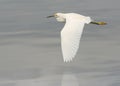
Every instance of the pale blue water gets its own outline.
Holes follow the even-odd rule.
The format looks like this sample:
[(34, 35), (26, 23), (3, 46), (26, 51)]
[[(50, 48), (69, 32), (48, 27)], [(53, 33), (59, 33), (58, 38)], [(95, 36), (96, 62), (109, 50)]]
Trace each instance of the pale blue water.
[[(119, 0), (62, 0), (0, 0), (0, 86), (120, 86), (120, 29), (120, 9)], [(60, 31), (64, 25), (63, 23), (59, 23), (54, 19), (47, 19), (46, 16), (50, 15), (57, 12), (74, 12), (89, 16), (90, 16), (95, 20), (101, 21), (105, 21), (109, 24), (105, 26), (89, 25), (85, 26), (81, 41), (79, 50), (76, 56), (71, 63), (64, 63), (62, 57), (60, 45)]]

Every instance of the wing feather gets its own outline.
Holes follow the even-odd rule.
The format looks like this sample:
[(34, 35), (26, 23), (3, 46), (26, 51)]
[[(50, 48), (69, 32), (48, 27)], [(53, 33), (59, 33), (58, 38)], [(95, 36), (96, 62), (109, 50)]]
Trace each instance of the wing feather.
[(67, 62), (72, 60), (75, 56), (78, 50), (81, 36), (83, 31), (84, 25), (86, 23), (79, 21), (66, 21), (66, 23), (64, 27), (61, 32), (61, 43), (62, 51), (64, 62)]

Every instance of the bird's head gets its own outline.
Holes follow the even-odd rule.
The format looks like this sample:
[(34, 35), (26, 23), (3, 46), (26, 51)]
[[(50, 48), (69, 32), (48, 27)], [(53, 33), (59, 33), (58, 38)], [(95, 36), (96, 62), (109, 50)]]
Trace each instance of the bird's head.
[(63, 13), (56, 13), (50, 16), (47, 16), (47, 18), (55, 17), (57, 20), (57, 21), (61, 22), (65, 22), (66, 21), (65, 16), (65, 14)]

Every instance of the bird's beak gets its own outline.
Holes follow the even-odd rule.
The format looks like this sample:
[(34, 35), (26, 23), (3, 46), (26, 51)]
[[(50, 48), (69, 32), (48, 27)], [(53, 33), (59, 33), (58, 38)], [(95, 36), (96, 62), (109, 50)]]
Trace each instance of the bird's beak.
[(55, 16), (53, 15), (49, 15), (51, 16), (47, 16), (47, 18), (50, 18)]

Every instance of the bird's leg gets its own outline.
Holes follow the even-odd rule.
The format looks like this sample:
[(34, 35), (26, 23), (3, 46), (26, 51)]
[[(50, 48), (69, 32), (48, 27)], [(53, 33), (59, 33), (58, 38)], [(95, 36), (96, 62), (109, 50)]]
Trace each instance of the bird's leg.
[(108, 23), (104, 22), (99, 22), (93, 21), (89, 23), (91, 24), (102, 25), (106, 25)]

